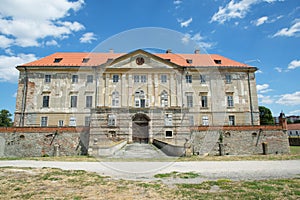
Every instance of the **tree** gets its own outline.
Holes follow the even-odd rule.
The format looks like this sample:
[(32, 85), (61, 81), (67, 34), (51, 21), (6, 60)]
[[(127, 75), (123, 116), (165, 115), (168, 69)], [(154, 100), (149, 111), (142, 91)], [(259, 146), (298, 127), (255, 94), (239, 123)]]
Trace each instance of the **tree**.
[(13, 123), (12, 122), (11, 116), (13, 115), (7, 110), (3, 109), (0, 112), (0, 127), (8, 127), (12, 126)]
[(274, 121), (271, 110), (270, 109), (263, 106), (259, 106), (260, 123), (262, 125), (274, 125)]

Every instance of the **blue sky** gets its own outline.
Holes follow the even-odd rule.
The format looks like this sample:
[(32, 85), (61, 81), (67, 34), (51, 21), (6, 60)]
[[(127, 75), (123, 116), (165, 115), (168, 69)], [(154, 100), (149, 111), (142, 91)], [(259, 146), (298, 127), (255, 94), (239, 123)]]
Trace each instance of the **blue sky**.
[[(7, 109), (13, 114), (15, 107), (18, 73), (14, 66), (46, 56), (55, 52), (91, 52), (110, 37), (128, 30), (147, 27), (155, 27), (174, 31), (182, 34), (182, 45), (191, 40), (198, 45), (208, 53), (221, 55), (260, 68), (256, 75), (259, 104), (271, 109), (274, 116), (278, 116), (282, 109), (287, 115), (300, 115), (300, 89), (299, 85), (300, 71), (300, 0), (294, 0), (168, 0), (130, 0), (126, 1), (116, 0), (105, 1), (83, 0), (74, 1), (62, 0), (1, 0), (0, 15), (0, 86), (1, 90), (0, 103), (0, 109)], [(184, 51), (178, 47), (175, 52)], [(143, 39), (145, 35), (135, 36)]]

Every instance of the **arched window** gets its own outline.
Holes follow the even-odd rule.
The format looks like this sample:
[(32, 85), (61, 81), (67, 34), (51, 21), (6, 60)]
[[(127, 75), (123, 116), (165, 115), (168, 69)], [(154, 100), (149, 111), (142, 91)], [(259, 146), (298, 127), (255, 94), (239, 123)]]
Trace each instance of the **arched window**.
[(168, 93), (164, 90), (161, 94), (161, 106), (163, 107), (167, 107), (168, 105)]
[(115, 90), (112, 94), (112, 106), (115, 107), (119, 106), (119, 93), (116, 91)]
[(137, 90), (134, 95), (135, 105), (135, 107), (139, 107), (143, 108), (147, 106), (146, 103), (146, 96), (143, 90)]

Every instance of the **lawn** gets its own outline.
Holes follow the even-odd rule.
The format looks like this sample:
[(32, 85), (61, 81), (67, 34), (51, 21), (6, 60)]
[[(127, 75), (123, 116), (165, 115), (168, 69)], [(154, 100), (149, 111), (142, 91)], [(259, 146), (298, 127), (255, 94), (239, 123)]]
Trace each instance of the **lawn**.
[(168, 185), (161, 182), (160, 178), (170, 177), (186, 179), (192, 179), (196, 177), (194, 173), (181, 174), (176, 172), (164, 175), (162, 174), (158, 175), (158, 179), (151, 182), (121, 180), (111, 179), (108, 177), (104, 177), (94, 173), (77, 170), (78, 171), (68, 171), (57, 169), (42, 168), (44, 169), (0, 167), (0, 189), (1, 199), (72, 199), (76, 200), (83, 199), (172, 199), (263, 199), (300, 199), (300, 178), (288, 179), (267, 180), (253, 181), (233, 181), (224, 179), (200, 182), (196, 184), (178, 184)]

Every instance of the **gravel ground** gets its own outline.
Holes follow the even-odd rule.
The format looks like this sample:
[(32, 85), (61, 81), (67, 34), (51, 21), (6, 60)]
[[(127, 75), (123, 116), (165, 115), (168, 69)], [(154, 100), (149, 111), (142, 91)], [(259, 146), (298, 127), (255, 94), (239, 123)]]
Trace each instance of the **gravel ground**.
[(17, 160), (12, 161), (0, 161), (0, 167), (26, 167), (41, 168), (45, 167), (52, 168), (59, 168), (65, 170), (83, 170), (97, 173), (101, 175), (109, 176), (114, 179), (140, 180), (147, 181), (157, 180), (154, 176), (155, 174), (168, 173), (175, 171), (178, 172), (194, 172), (200, 174), (199, 178), (191, 179), (170, 179), (161, 180), (167, 184), (180, 183), (198, 183), (207, 180), (225, 179), (238, 180), (255, 180), (268, 179), (287, 178), (300, 177), (300, 160), (272, 161), (212, 161), (190, 162), (67, 162), (45, 161)]

